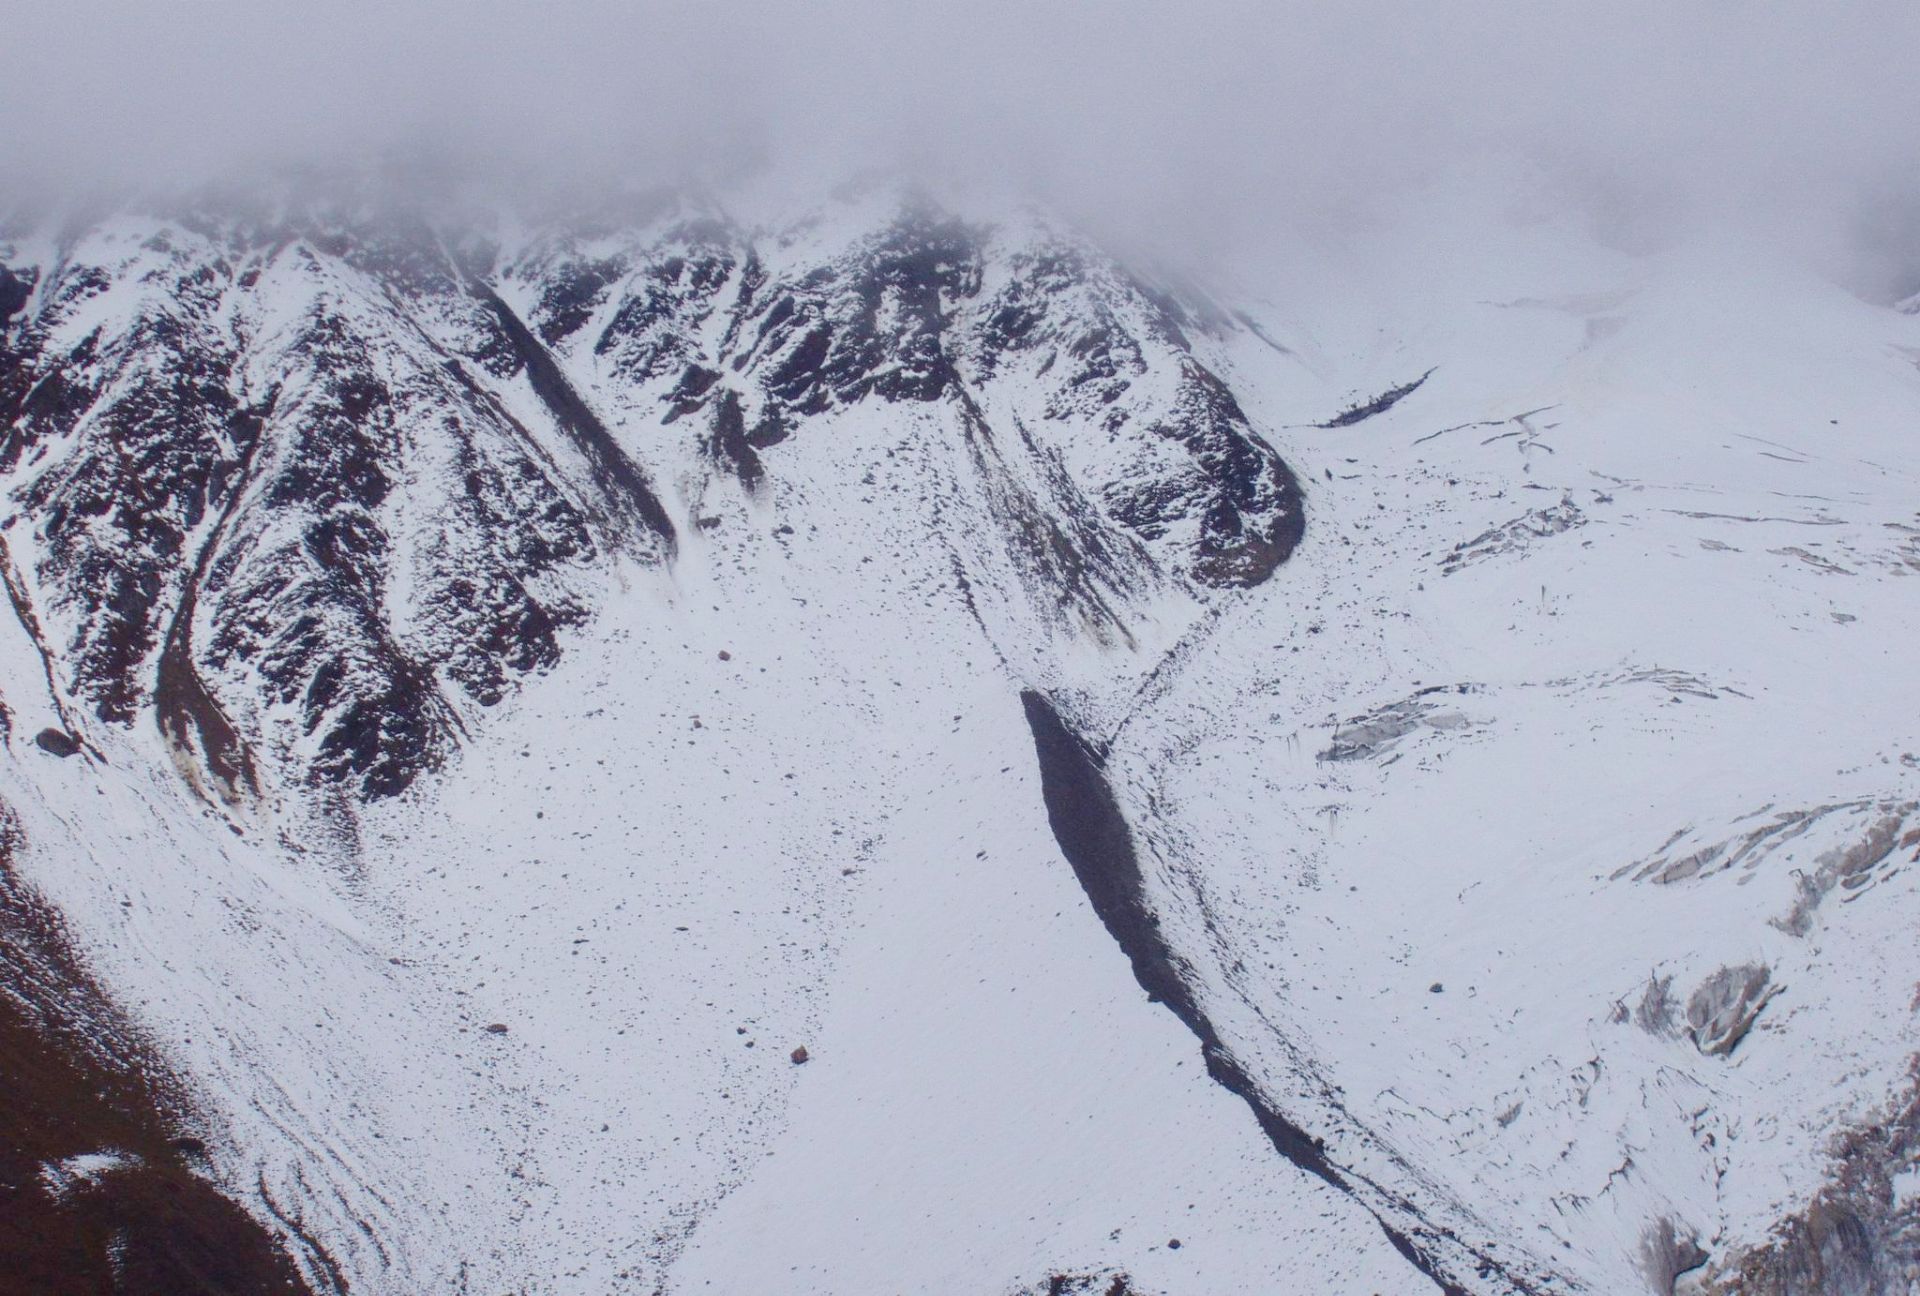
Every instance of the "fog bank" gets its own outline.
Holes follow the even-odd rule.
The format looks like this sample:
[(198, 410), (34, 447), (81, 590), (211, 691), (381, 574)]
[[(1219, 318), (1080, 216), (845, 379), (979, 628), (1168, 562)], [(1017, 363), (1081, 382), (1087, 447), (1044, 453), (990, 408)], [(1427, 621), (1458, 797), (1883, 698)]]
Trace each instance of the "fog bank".
[(110, 184), (191, 182), (262, 166), (430, 156), (500, 184), (531, 173), (576, 184), (794, 182), (876, 171), (1031, 194), (1116, 237), (1196, 260), (1285, 239), (1335, 238), (1397, 219), (1428, 192), (1466, 180), (1484, 194), (1476, 220), (1578, 219), (1623, 247), (1738, 226), (1892, 284), (1920, 263), (1920, 188), (1911, 177), (1920, 139), (1911, 65), (1920, 45), (1920, 6), (1889, 0), (1829, 6), (1666, 0), (1320, 4), (1231, 1), (893, 4), (518, 2), (499, 0), (136, 3), (131, 0), (32, 0), (7, 19), (8, 73), (0, 82), (0, 162), (10, 194)]

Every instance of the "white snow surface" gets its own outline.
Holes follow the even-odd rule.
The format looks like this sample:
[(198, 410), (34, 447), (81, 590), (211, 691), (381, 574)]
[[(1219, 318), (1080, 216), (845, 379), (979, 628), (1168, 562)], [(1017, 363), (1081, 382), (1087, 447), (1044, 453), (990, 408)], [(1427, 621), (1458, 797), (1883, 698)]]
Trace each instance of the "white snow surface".
[[(1642, 1241), (1663, 1220), (1719, 1258), (1755, 1244), (1821, 1187), (1830, 1137), (1877, 1112), (1906, 1082), (1920, 1004), (1920, 598), (1920, 319), (1857, 300), (1809, 273), (1686, 249), (1646, 258), (1566, 247), (1397, 294), (1316, 291), (1248, 312), (1258, 325), (1195, 340), (1308, 489), (1306, 541), (1266, 584), (1205, 596), (1171, 583), (1120, 610), (1134, 641), (1103, 641), (1032, 611), (957, 497), (928, 522), (960, 450), (944, 413), (873, 404), (812, 419), (770, 450), (759, 494), (701, 476), (685, 432), (601, 395), (620, 441), (666, 492), (683, 544), (666, 570), (621, 558), (553, 670), (482, 713), (450, 767), (364, 812), (356, 845), (312, 837), (295, 797), (232, 813), (199, 799), (150, 725), (87, 730), (106, 760), (56, 760), (30, 741), (55, 716), (38, 656), (10, 620), (0, 650), (13, 729), (0, 787), (26, 828), (21, 871), (64, 914), (102, 980), (218, 1117), (213, 1163), (242, 1202), (283, 1212), (325, 1243), (357, 1292), (1011, 1292), (1056, 1274), (1124, 1270), (1140, 1292), (1432, 1292), (1369, 1214), (1395, 1196), (1551, 1292), (1655, 1292)], [(1343, 1193), (1278, 1156), (1242, 1101), (1211, 1081), (1192, 1033), (1144, 995), (1052, 839), (1019, 691), (1043, 687), (1098, 741), (1148, 871), (1148, 894), (1212, 1021), (1272, 1102), (1369, 1188)], [(1687, 1001), (1718, 970), (1764, 966), (1771, 994), (1730, 1052), (1708, 1053), (1688, 1032)], [(1432, 368), (1431, 378), (1387, 412), (1341, 429), (1313, 425)], [(1878, 829), (1895, 844), (1859, 871), (1848, 860)], [(956, 550), (974, 574), (975, 606), (954, 586)], [(580, 391), (610, 381), (570, 354)]]
[(140, 1160), (137, 1156), (112, 1150), (68, 1156), (42, 1165), (41, 1181), (56, 1199), (64, 1197), (114, 1171), (138, 1165)]

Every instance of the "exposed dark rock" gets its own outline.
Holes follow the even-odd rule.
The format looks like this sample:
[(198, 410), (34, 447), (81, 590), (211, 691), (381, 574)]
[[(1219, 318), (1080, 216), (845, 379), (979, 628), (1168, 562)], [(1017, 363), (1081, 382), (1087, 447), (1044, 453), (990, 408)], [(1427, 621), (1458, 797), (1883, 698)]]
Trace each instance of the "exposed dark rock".
[[(689, 365), (666, 398), (668, 409), (663, 421), (668, 422), (701, 409), (708, 393), (722, 375), (717, 371), (694, 364)], [(737, 393), (727, 393), (732, 396), (737, 405)]]
[(729, 389), (721, 397), (715, 409), (713, 427), (709, 443), (709, 455), (717, 465), (734, 474), (744, 488), (751, 492), (761, 484), (765, 471), (758, 454), (747, 434), (739, 396)]
[[(0, 1290), (30, 1296), (85, 1292), (204, 1293), (208, 1296), (303, 1296), (311, 1290), (277, 1237), (193, 1168), (207, 1153), (203, 1137), (182, 1130), (204, 1123), (181, 1088), (92, 981), (70, 947), (60, 921), (16, 876), (13, 857), (25, 845), (12, 811), (0, 806), (0, 965), (8, 969), (0, 997), (0, 1195)], [(312, 1272), (325, 1276), (333, 1262), (312, 1247), (304, 1255)]]
[(754, 266), (741, 264), (741, 239), (718, 221), (700, 219), (683, 222), (668, 229), (653, 252), (632, 268), (615, 313), (594, 344), (595, 353), (609, 358), (619, 376), (631, 383), (643, 383), (697, 363), (701, 357), (692, 332), (718, 308), (719, 293), (738, 272), (740, 293), (749, 298), (757, 276)]
[[(251, 749), (199, 671), (191, 642), (200, 588), (204, 585), (210, 560), (240, 498), (239, 490), (231, 491), (208, 541), (203, 545), (179, 601), (163, 643), (155, 679), (154, 704), (159, 728), (192, 769), (204, 770), (214, 780), (214, 791), (229, 803), (260, 792), (259, 776)], [(248, 457), (257, 445), (257, 436), (249, 443)]]
[(115, 289), (120, 267), (74, 258), (48, 285), (35, 315), (10, 334), (4, 366), (20, 396), (12, 408), (0, 407), (8, 428), (0, 468), (12, 468), (28, 449), (72, 438), (59, 471), (35, 474), (24, 486), (19, 505), (37, 518), (40, 544), (33, 578), (57, 591), (68, 639), (62, 652), (74, 690), (90, 701), (102, 719), (128, 723), (146, 699), (144, 671), (181, 580), (186, 538), (229, 485), (239, 457), (257, 428), (237, 415), (232, 349), (216, 320), (229, 279), (222, 266), (209, 263), (212, 251), (184, 238), (144, 273), (162, 291), (141, 293), (111, 333), (97, 327), (79, 346), (62, 350), (56, 342), (58, 328), (93, 298)]
[(1905, 1086), (1881, 1116), (1839, 1134), (1830, 1147), (1827, 1183), (1803, 1209), (1780, 1222), (1763, 1243), (1709, 1266), (1699, 1286), (1703, 1296), (1906, 1296), (1920, 1273), (1920, 1199), (1896, 1189), (1895, 1176), (1920, 1177), (1920, 1059), (1911, 1065)]
[(1791, 935), (1804, 936), (1812, 929), (1814, 915), (1827, 896), (1837, 888), (1856, 889), (1871, 879), (1870, 875), (1888, 861), (1897, 849), (1917, 843), (1901, 833), (1910, 819), (1920, 812), (1920, 803), (1888, 801), (1874, 807), (1879, 813), (1860, 839), (1820, 854), (1812, 871), (1798, 874), (1796, 902), (1787, 914), (1773, 921), (1775, 926)]
[(932, 401), (947, 391), (952, 375), (942, 338), (946, 323), (943, 299), (968, 293), (979, 280), (977, 233), (955, 221), (922, 208), (910, 210), (862, 242), (850, 255), (802, 275), (766, 285), (745, 359), (769, 395), (794, 413), (806, 415), (857, 403), (869, 394), (891, 401)]
[(43, 750), (55, 756), (66, 758), (77, 754), (82, 749), (79, 741), (69, 734), (61, 730), (53, 728), (41, 729), (35, 738), (36, 745)]
[[(458, 749), (469, 706), (490, 707), (558, 660), (565, 632), (593, 611), (575, 575), (622, 547), (652, 561), (672, 555), (673, 523), (649, 480), (595, 403), (707, 418), (711, 460), (756, 492), (773, 469), (765, 451), (801, 433), (810, 417), (874, 401), (951, 409), (995, 533), (1033, 603), (1071, 632), (1126, 642), (1124, 598), (1174, 572), (1213, 587), (1262, 581), (1302, 537), (1298, 483), (1188, 344), (1201, 315), (1062, 237), (1011, 247), (920, 202), (894, 210), (834, 254), (774, 264), (739, 230), (686, 204), (656, 203), (632, 232), (606, 223), (553, 233), (504, 264), (490, 238), (437, 230), (403, 207), (303, 195), (282, 211), (188, 211), (136, 245), (76, 227), (58, 267), (6, 267), (0, 286), (0, 462), (23, 527), (13, 531), (8, 594), (42, 650), (55, 707), (77, 698), (111, 724), (153, 715), (191, 779), (220, 801), (248, 798), (287, 760), (297, 781), (366, 798), (395, 795)], [(1023, 365), (1044, 395), (1008, 410), (981, 386)], [(1125, 457), (1081, 461), (1077, 448), (1124, 436)], [(587, 364), (619, 389), (577, 386), (566, 365)], [(1005, 266), (983, 300), (988, 258)]]
[(1557, 505), (1532, 511), (1456, 545), (1442, 560), (1443, 574), (1452, 574), (1475, 562), (1507, 553), (1523, 553), (1539, 540), (1559, 534), (1585, 524), (1586, 516), (1570, 498), (1563, 498)]
[(4, 265), (0, 265), (0, 327), (23, 309), (30, 297), (37, 278), (37, 272), (29, 271), (23, 275)]
[(1649, 1034), (1667, 1036), (1677, 1032), (1678, 1006), (1672, 995), (1672, 975), (1661, 977), (1651, 976), (1633, 1015), (1634, 1022)]
[(1441, 733), (1464, 732), (1474, 726), (1467, 716), (1446, 706), (1446, 695), (1465, 695), (1476, 691), (1472, 684), (1430, 686), (1405, 699), (1380, 706), (1341, 721), (1335, 728), (1328, 746), (1318, 753), (1318, 760), (1335, 762), (1376, 759), (1393, 751), (1404, 738), (1424, 730)]
[(1297, 479), (1271, 448), (1254, 435), (1234, 396), (1218, 378), (1193, 359), (1182, 359), (1182, 377), (1173, 408), (1149, 430), (1184, 447), (1193, 464), (1186, 480), (1168, 479), (1109, 496), (1116, 517), (1142, 535), (1155, 535), (1176, 518), (1198, 511), (1202, 524), (1190, 570), (1204, 584), (1226, 587), (1255, 585), (1266, 579), (1292, 552), (1304, 533), (1304, 511)]
[(605, 298), (610, 287), (625, 274), (627, 266), (617, 258), (575, 262), (556, 268), (548, 275), (534, 315), (540, 339), (549, 347), (558, 345), (585, 325)]
[(1392, 387), (1367, 401), (1359, 402), (1317, 426), (1326, 429), (1347, 427), (1384, 413), (1417, 390), (1427, 381), (1435, 370), (1431, 368), (1421, 376), (1406, 383)]
[(1466, 1289), (1447, 1274), (1445, 1264), (1469, 1264), (1483, 1281), (1499, 1282), (1501, 1290), (1525, 1294), (1533, 1289), (1499, 1261), (1469, 1249), (1449, 1233), (1404, 1227), (1388, 1220), (1356, 1191), (1358, 1180), (1329, 1160), (1324, 1142), (1288, 1118), (1268, 1097), (1222, 1039), (1193, 990), (1195, 976), (1167, 942), (1147, 896), (1140, 863), (1126, 819), (1104, 773), (1104, 756), (1069, 728), (1046, 696), (1028, 689), (1021, 696), (1035, 745), (1049, 822), (1058, 843), (1095, 912), (1132, 964), (1134, 976), (1151, 1000), (1164, 1004), (1199, 1040), (1210, 1078), (1247, 1103), (1269, 1141), (1289, 1162), (1357, 1200), (1371, 1212), (1394, 1248), (1448, 1296), (1466, 1296)]
[(1108, 1268), (1090, 1272), (1062, 1272), (1050, 1274), (1041, 1284), (1024, 1286), (1013, 1292), (1010, 1296), (1146, 1296), (1126, 1272)]
[[(1763, 822), (1724, 840), (1703, 840), (1691, 829), (1678, 830), (1650, 859), (1616, 868), (1612, 876), (1669, 885), (1709, 877), (1736, 869), (1754, 870), (1815, 829), (1839, 819), (1853, 819), (1859, 835), (1818, 855), (1813, 869), (1797, 873), (1795, 901), (1787, 913), (1770, 921), (1773, 926), (1794, 936), (1807, 936), (1822, 902), (1836, 887), (1855, 890), (1897, 863), (1895, 851), (1920, 845), (1920, 836), (1907, 841), (1917, 830), (1901, 831), (1920, 809), (1915, 801), (1864, 798), (1859, 800), (1783, 810), (1764, 807), (1749, 819), (1765, 816)], [(1676, 690), (1686, 687), (1676, 672), (1651, 673), (1651, 679), (1661, 687)], [(1628, 681), (1649, 677), (1649, 672), (1633, 672), (1621, 678)], [(1734, 693), (1722, 688), (1710, 696)]]
[(369, 798), (395, 794), (443, 757), (451, 742), (444, 701), (427, 669), (397, 644), (385, 614), (386, 585), (393, 558), (389, 538), (377, 518), (398, 472), (407, 403), (362, 366), (369, 344), (339, 315), (317, 314), (286, 356), (288, 384), (301, 394), (276, 405), (266, 425), (273, 452), (256, 470), (264, 477), (254, 513), (218, 536), (200, 595), (217, 600), (207, 613), (214, 632), (195, 654), (221, 676), (256, 676), (268, 704), (297, 709), (301, 730), (319, 736), (318, 751), (306, 773), (315, 784), (352, 783)]
[(949, 342), (949, 349), (984, 392), (1003, 374), (1022, 373), (1046, 392), (1042, 413), (1058, 446), (1125, 445), (1125, 465), (1105, 468), (1098, 477), (1076, 475), (1076, 484), (1167, 564), (1209, 586), (1256, 585), (1285, 560), (1304, 533), (1303, 499), (1295, 476), (1251, 426), (1230, 390), (1192, 351), (1185, 329), (1195, 318), (1172, 296), (1152, 289), (1085, 249), (1045, 235), (1034, 246), (992, 250), (1002, 272), (994, 295), (969, 306), (970, 332)]
[(1689, 998), (1686, 1011), (1688, 1035), (1703, 1054), (1711, 1056), (1730, 1054), (1738, 1047), (1765, 1006), (1783, 988), (1772, 982), (1769, 970), (1760, 964), (1721, 968), (1706, 979)]
[(1642, 1267), (1654, 1296), (1674, 1296), (1676, 1280), (1682, 1275), (1697, 1271), (1709, 1260), (1708, 1253), (1700, 1246), (1696, 1234), (1664, 1217), (1648, 1227), (1641, 1241), (1641, 1257)]
[(577, 393), (551, 356), (494, 290), (476, 281), (470, 289), (493, 313), (539, 397), (596, 471), (596, 486), (605, 493), (610, 509), (650, 535), (648, 548), (656, 544), (670, 557), (675, 547), (673, 523), (640, 468), (626, 454), (600, 418)]

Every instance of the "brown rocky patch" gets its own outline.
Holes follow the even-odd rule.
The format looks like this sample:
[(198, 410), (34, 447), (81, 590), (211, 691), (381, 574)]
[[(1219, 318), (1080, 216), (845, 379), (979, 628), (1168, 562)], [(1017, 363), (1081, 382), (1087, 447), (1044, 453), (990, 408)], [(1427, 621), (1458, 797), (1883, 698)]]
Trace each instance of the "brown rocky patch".
[(311, 1290), (278, 1238), (198, 1172), (206, 1165), (206, 1131), (179, 1086), (142, 1046), (137, 1032), (108, 1002), (75, 954), (59, 916), (17, 878), (12, 862), (24, 839), (11, 811), (0, 804), (0, 1095), (0, 1296), (80, 1296), (95, 1293), (307, 1296)]

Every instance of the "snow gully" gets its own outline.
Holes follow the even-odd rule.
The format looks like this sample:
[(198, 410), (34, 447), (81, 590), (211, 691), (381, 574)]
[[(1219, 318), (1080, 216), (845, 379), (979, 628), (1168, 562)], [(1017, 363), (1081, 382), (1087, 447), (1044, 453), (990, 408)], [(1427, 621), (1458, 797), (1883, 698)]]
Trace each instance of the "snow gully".
[[(1036, 753), (1049, 823), (1057, 842), (1098, 917), (1129, 960), (1136, 979), (1152, 1000), (1163, 1004), (1199, 1039), (1210, 1079), (1246, 1102), (1272, 1146), (1293, 1165), (1366, 1205), (1345, 1175), (1327, 1158), (1324, 1142), (1294, 1123), (1272, 1105), (1226, 1045), (1200, 1005), (1192, 984), (1192, 969), (1172, 951), (1147, 900), (1139, 858), (1123, 812), (1105, 776), (1105, 760), (1068, 726), (1045, 694), (1028, 689), (1021, 696)], [(1367, 1206), (1396, 1251), (1448, 1296), (1468, 1296), (1411, 1239)], [(1528, 1292), (1508, 1278), (1513, 1291)]]

